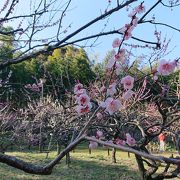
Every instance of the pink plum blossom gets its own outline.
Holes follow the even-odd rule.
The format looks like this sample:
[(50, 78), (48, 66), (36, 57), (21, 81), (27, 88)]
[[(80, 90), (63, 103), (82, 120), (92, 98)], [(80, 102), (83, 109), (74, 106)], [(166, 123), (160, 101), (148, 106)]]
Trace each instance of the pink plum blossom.
[(90, 112), (90, 111), (92, 107), (91, 103), (88, 103), (86, 106), (78, 105), (76, 111), (77, 109), (78, 114), (80, 115)]
[(142, 3), (134, 9), (135, 12), (139, 14), (146, 12), (145, 11), (145, 7)]
[(78, 104), (85, 106), (90, 102), (90, 99), (88, 95), (86, 94), (81, 94), (77, 99)]
[(122, 72), (123, 68), (123, 66), (118, 62), (116, 62), (115, 70), (117, 75), (118, 75)]
[(99, 105), (100, 107), (105, 108), (106, 108), (106, 103), (104, 102), (100, 102)]
[(98, 143), (93, 141), (90, 141), (89, 145), (89, 149), (96, 149), (98, 147)]
[(115, 61), (114, 57), (111, 57), (108, 62), (107, 64), (107, 68), (110, 69), (114, 66), (115, 62)]
[(158, 73), (164, 76), (170, 75), (175, 70), (176, 64), (173, 60), (172, 62), (165, 60), (161, 60), (159, 66), (157, 68)]
[(99, 120), (103, 118), (103, 116), (99, 111), (96, 115)]
[(77, 90), (76, 93), (77, 97), (78, 97), (82, 94), (86, 94), (86, 89), (79, 89), (81, 90)]
[(116, 48), (120, 46), (121, 42), (122, 41), (118, 38), (114, 39), (114, 40), (112, 44), (113, 48)]
[(39, 92), (40, 90), (38, 86), (34, 83), (33, 85), (32, 83), (31, 89), (32, 91)]
[(136, 11), (135, 10), (131, 11), (128, 15), (128, 17), (131, 17), (131, 19), (134, 15), (135, 17)]
[(103, 132), (99, 130), (96, 132), (96, 138), (99, 139), (103, 137)]
[(125, 141), (118, 138), (116, 138), (115, 142), (117, 145), (121, 145), (123, 146), (127, 143)]
[(115, 65), (115, 70), (117, 75), (118, 75), (128, 66), (129, 60), (124, 57), (125, 58), (122, 58), (121, 62), (117, 61)]
[(109, 88), (108, 90), (107, 88), (107, 95), (113, 96), (117, 91), (116, 90), (116, 83), (114, 83), (110, 85)]
[(43, 83), (41, 82), (36, 85), (40, 88), (44, 87), (43, 86)]
[(158, 76), (156, 75), (153, 76), (154, 81), (157, 81), (158, 80)]
[(126, 76), (125, 77), (121, 79), (121, 84), (123, 84), (125, 90), (126, 89), (132, 89), (134, 85), (134, 78), (128, 75)]
[(122, 62), (124, 60), (125, 56), (125, 49), (120, 49), (120, 51), (116, 54), (115, 55), (115, 60), (117, 61), (121, 61)]
[(135, 146), (136, 144), (136, 142), (134, 138), (132, 137), (131, 136), (129, 133), (126, 133), (126, 143), (130, 146)]
[(127, 40), (132, 36), (132, 31), (134, 28), (134, 26), (130, 24), (125, 24), (125, 26), (118, 31), (124, 34), (124, 39)]
[(31, 85), (30, 84), (26, 84), (25, 87), (26, 88), (30, 89), (31, 87)]
[(77, 94), (78, 91), (83, 88), (83, 85), (80, 83), (79, 83), (75, 85), (74, 89), (74, 93)]
[(105, 111), (109, 113), (111, 115), (115, 112), (119, 110), (120, 109), (122, 105), (120, 101), (118, 99), (114, 99), (110, 97), (106, 99), (105, 103), (106, 107)]
[(140, 14), (145, 12), (145, 6), (142, 4), (139, 5), (133, 9), (134, 10), (127, 15), (130, 17), (132, 17), (136, 15), (137, 13)]
[(78, 98), (83, 94), (86, 94), (86, 89), (81, 89), (77, 91), (75, 97), (75, 98), (78, 102)]
[(124, 39), (127, 40), (132, 37), (131, 30), (127, 30), (125, 33)]
[(106, 91), (106, 87), (104, 85), (100, 88), (100, 92), (105, 93)]
[(115, 50), (113, 50), (111, 51), (111, 55), (110, 59), (109, 59), (106, 67), (109, 69), (110, 69), (114, 66), (115, 62), (115, 61), (114, 57), (116, 53)]
[(134, 17), (132, 21), (133, 26), (136, 27), (138, 23), (138, 18), (136, 17)]
[(127, 100), (131, 98), (135, 93), (131, 90), (130, 89), (128, 90), (127, 91), (123, 93), (122, 98), (125, 100)]

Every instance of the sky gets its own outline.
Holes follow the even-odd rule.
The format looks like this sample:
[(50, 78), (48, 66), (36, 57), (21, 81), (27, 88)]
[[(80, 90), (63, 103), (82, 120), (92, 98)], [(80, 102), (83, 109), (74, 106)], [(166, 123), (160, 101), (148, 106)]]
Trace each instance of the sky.
[[(77, 7), (70, 13), (74, 13), (73, 25), (77, 27), (81, 26), (85, 22), (92, 19), (101, 13), (105, 8), (107, 4), (105, 0), (92, 0), (91, 3), (86, 0), (74, 0), (74, 7)], [(180, 29), (180, 14), (179, 7), (173, 9), (167, 8), (160, 6), (155, 9), (147, 18), (147, 20), (151, 18), (154, 14), (157, 22), (163, 22), (176, 27)], [(175, 31), (169, 28), (165, 28), (164, 26), (160, 26), (156, 29), (162, 33), (162, 37), (167, 37), (172, 39), (170, 44), (169, 49), (174, 49), (173, 52), (166, 57), (171, 59), (179, 57), (180, 43), (180, 32)], [(112, 41), (117, 37), (121, 38), (121, 36), (113, 35), (101, 38), (96, 42), (97, 46), (92, 49), (88, 49), (89, 54), (95, 54), (99, 55), (100, 60), (105, 56), (106, 52), (112, 49)], [(118, 12), (113, 15), (108, 21), (107, 25), (106, 30), (111, 29), (109, 30), (117, 29), (123, 27), (125, 23), (129, 22), (130, 19), (127, 16), (128, 12), (122, 11), (123, 12)], [(154, 33), (155, 27), (146, 23), (145, 25), (139, 25), (133, 32), (133, 36), (150, 41), (155, 40)], [(103, 26), (106, 21), (104, 21), (93, 27), (86, 33), (90, 35), (93, 30), (97, 32), (104, 27)], [(146, 9), (152, 6), (152, 2), (156, 2), (153, 0), (148, 0), (150, 1), (145, 1), (145, 5)], [(141, 49), (137, 49), (137, 53), (141, 53), (138, 52), (143, 50)], [(131, 41), (129, 42), (137, 43), (137, 41)], [(114, 1), (116, 0), (112, 0), (112, 2)], [(176, 47), (174, 50), (175, 45)], [(70, 21), (70, 19), (67, 20)]]
[[(62, 38), (80, 27), (96, 17), (102, 14), (106, 8), (108, 4), (108, 0), (73, 0), (62, 22), (62, 33)], [(128, 12), (124, 10), (116, 13), (104, 20), (99, 22), (78, 35), (77, 38), (83, 37), (97, 33), (103, 30), (106, 31), (110, 30), (119, 29), (124, 26), (124, 24), (129, 22), (131, 18), (127, 17)], [(101, 62), (105, 56), (108, 51), (112, 50), (112, 42), (116, 37), (121, 38), (121, 35), (111, 35), (100, 38), (95, 42), (95, 46), (91, 48), (85, 48), (91, 60), (95, 60), (97, 62)], [(180, 14), (179, 7), (173, 8), (173, 10), (169, 8), (164, 7), (160, 4), (148, 17), (147, 15), (147, 20), (151, 19), (154, 14), (157, 22), (163, 22), (176, 27), (180, 29), (180, 19), (179, 21)], [(169, 50), (174, 50), (163, 58), (172, 59), (179, 57), (180, 43), (180, 32), (167, 28), (163, 26), (156, 26), (157, 30), (162, 32), (162, 37), (166, 37), (171, 39)], [(156, 27), (147, 23), (143, 25), (139, 25), (133, 32), (133, 36), (149, 41), (155, 41), (154, 31)], [(25, 1), (21, 0), (14, 12), (17, 14), (25, 14), (30, 10), (29, 5), (30, 1), (33, 4), (36, 0), (29, 0)], [(50, 29), (43, 32), (43, 34), (38, 33), (37, 38), (45, 38), (51, 36), (51, 34), (58, 32), (56, 27)], [(145, 3), (146, 10), (148, 10), (156, 0), (146, 0)], [(134, 51), (137, 56), (146, 53), (146, 50), (138, 48)], [(130, 40), (126, 42), (132, 44), (142, 44), (136, 41)], [(109, 8), (110, 9), (115, 6), (116, 0), (112, 0), (112, 2)], [(92, 43), (94, 41), (89, 41), (79, 44), (82, 45), (87, 45)], [(63, 0), (55, 6), (62, 6), (65, 0)], [(15, 26), (18, 22), (9, 22), (9, 24)], [(68, 28), (66, 33), (63, 32), (70, 24), (72, 28)], [(134, 2), (134, 6), (138, 5), (142, 1), (138, 1), (138, 4)], [(2, 3), (6, 1), (4, 0), (0, 2), (0, 8)], [(45, 20), (49, 17), (44, 17), (44, 22)], [(164, 0), (165, 3), (169, 0)], [(29, 23), (24, 21), (23, 21), (23, 23)], [(62, 14), (59, 12), (59, 16)], [(141, 15), (138, 16), (141, 17)]]

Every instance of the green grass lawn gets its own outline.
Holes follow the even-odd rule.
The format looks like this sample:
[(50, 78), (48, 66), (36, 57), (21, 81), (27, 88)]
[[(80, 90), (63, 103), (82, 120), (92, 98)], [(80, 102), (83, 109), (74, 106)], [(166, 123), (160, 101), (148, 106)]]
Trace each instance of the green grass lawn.
[[(4, 164), (0, 164), (0, 180), (15, 180), (19, 179), (26, 180), (66, 180), (115, 180), (141, 180), (138, 172), (138, 168), (133, 155), (131, 153), (131, 158), (129, 158), (127, 153), (118, 151), (117, 154), (117, 163), (115, 164), (111, 163), (111, 156), (108, 157), (107, 150), (99, 149), (93, 150), (91, 155), (89, 154), (87, 149), (76, 149), (75, 152), (71, 152), (71, 162), (70, 167), (67, 167), (64, 159), (55, 167), (51, 175), (46, 175), (42, 176), (36, 175), (32, 175), (8, 166)], [(12, 155), (13, 155), (27, 161), (39, 164), (44, 164), (51, 160), (56, 155), (56, 151), (49, 154), (49, 158), (45, 159), (46, 155), (45, 153), (19, 152), (14, 152), (12, 153), (6, 153)]]
[[(132, 180), (136, 179), (139, 180), (140, 178), (137, 171), (137, 167), (132, 154), (133, 160), (132, 158), (128, 158), (128, 154), (123, 152), (117, 152), (117, 163), (115, 164), (111, 163), (111, 156), (108, 156), (107, 151), (101, 149), (93, 150), (90, 156), (87, 149), (76, 149), (75, 152), (71, 152), (71, 162), (70, 167), (67, 167), (64, 159), (55, 167), (52, 174), (47, 176), (32, 175), (8, 166), (0, 163), (0, 179), (23, 179), (21, 180), (27, 179), (31, 179), (35, 180), (37, 179), (54, 180), (58, 179), (67, 180), (77, 180), (75, 179), (82, 180), (109, 180), (113, 179)], [(45, 153), (41, 153), (23, 152), (15, 152), (13, 153), (7, 153), (15, 156), (30, 162), (41, 164), (46, 163), (56, 155), (55, 151), (49, 154), (49, 159), (45, 159), (46, 155)]]

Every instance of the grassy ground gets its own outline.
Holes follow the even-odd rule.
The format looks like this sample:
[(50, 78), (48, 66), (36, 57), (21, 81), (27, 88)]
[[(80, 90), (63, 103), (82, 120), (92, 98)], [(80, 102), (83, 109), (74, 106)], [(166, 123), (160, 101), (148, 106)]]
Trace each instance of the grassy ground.
[[(93, 150), (91, 155), (89, 154), (87, 149), (77, 149), (71, 153), (71, 161), (72, 161), (69, 168), (65, 163), (65, 160), (62, 160), (54, 169), (52, 174), (47, 176), (32, 175), (8, 166), (0, 163), (0, 179), (3, 180), (34, 180), (74, 180), (78, 179), (79, 180), (118, 180), (116, 179), (125, 180), (140, 180), (140, 177), (138, 173), (138, 168), (133, 155), (129, 158), (127, 153), (122, 152), (118, 151), (117, 154), (117, 163), (115, 164), (111, 163), (111, 156), (107, 156), (107, 151), (101, 149)], [(41, 152), (41, 154), (37, 153), (27, 152), (14, 152), (12, 153), (7, 153), (33, 163), (42, 164), (46, 163), (52, 159), (57, 154), (54, 152), (50, 153), (49, 158), (45, 160), (46, 154)]]
[[(45, 176), (41, 176), (28, 174), (14, 168), (9, 167), (3, 164), (0, 164), (0, 179), (4, 180), (11, 179), (13, 180), (18, 179), (26, 180), (25, 179), (31, 180), (29, 179), (38, 180), (56, 180), (60, 179), (65, 180), (97, 180), (95, 179), (102, 180), (113, 180), (117, 179), (128, 180), (139, 180), (140, 178), (137, 172), (137, 168), (133, 156), (133, 160), (128, 157), (127, 153), (117, 152), (117, 164), (111, 164), (111, 157), (107, 155), (107, 151), (103, 150), (93, 150), (91, 155), (89, 154), (87, 149), (76, 149), (74, 153), (71, 153), (71, 163), (69, 169), (64, 160), (54, 168), (52, 175)], [(38, 153), (25, 152), (23, 153), (15, 152), (10, 154), (23, 159), (30, 162), (37, 163), (45, 163), (55, 156), (55, 152), (51, 153), (48, 160), (45, 159), (46, 155), (45, 153), (38, 154)]]

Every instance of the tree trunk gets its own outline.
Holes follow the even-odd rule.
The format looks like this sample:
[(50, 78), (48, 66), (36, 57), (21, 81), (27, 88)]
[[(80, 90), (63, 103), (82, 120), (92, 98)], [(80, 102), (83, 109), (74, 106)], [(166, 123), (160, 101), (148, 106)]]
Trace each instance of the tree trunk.
[(91, 148), (89, 148), (89, 154), (91, 154)]
[(110, 149), (108, 147), (107, 151), (108, 149), (108, 156), (110, 156)]
[(142, 180), (148, 180), (146, 177), (146, 168), (145, 170), (144, 166), (141, 156), (137, 155), (135, 155), (138, 166), (141, 176)]
[(70, 154), (69, 151), (66, 155), (66, 163), (68, 166), (68, 168), (71, 162), (70, 158)]
[(59, 155), (61, 151), (61, 146), (59, 142), (57, 142), (57, 155)]
[(115, 163), (116, 163), (116, 148), (113, 148), (112, 153), (112, 162)]

